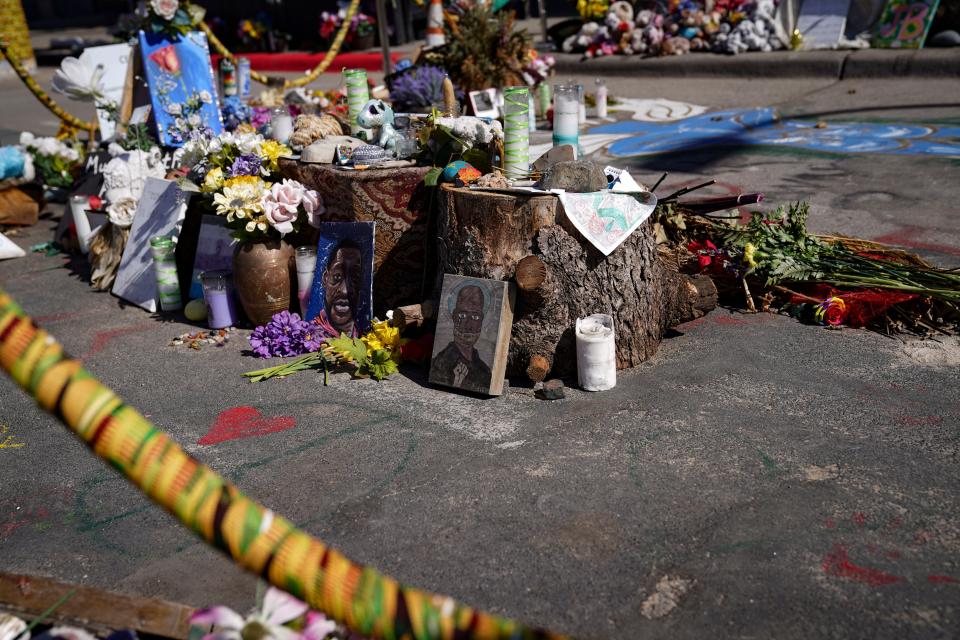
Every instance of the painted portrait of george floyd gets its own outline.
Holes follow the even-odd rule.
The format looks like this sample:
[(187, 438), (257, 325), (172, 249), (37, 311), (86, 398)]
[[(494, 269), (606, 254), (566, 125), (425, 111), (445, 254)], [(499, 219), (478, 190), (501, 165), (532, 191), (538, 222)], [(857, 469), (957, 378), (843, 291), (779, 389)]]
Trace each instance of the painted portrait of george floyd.
[(429, 379), (431, 383), (489, 395), (499, 395), (502, 391), (512, 321), (513, 293), (510, 283), (446, 274), (443, 282)]
[(371, 328), (375, 222), (325, 222), (320, 225), (316, 267), (306, 319), (316, 321), (325, 336), (338, 337), (342, 334), (351, 337), (358, 337)]

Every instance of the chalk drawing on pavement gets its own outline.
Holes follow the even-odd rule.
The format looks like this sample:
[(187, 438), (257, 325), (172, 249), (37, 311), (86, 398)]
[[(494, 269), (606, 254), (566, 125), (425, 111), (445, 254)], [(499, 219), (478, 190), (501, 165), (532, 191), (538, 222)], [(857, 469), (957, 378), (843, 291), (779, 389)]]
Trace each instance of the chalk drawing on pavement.
[(625, 120), (592, 128), (584, 138), (599, 136), (618, 137), (607, 145), (607, 152), (613, 157), (627, 157), (689, 150), (711, 146), (739, 147), (752, 146), (779, 146), (835, 153), (874, 153), (898, 155), (927, 155), (960, 159), (960, 126), (941, 126), (889, 123), (826, 122), (821, 124), (808, 120), (782, 118), (774, 108), (727, 110), (701, 114), (679, 120), (658, 123), (633, 120)]
[(9, 425), (4, 424), (0, 426), (0, 449), (13, 449), (25, 447), (25, 442), (16, 442), (14, 435), (7, 435), (9, 431)]

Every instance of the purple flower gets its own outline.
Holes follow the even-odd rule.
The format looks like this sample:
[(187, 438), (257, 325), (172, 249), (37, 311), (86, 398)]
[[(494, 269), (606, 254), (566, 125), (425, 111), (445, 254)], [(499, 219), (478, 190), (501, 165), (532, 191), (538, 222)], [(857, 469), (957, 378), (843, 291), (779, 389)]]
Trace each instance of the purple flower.
[(251, 110), (250, 123), (253, 127), (253, 128), (258, 130), (262, 127), (270, 123), (272, 116), (272, 109), (265, 107), (252, 107)]
[(322, 345), (324, 337), (314, 325), (301, 319), (298, 314), (282, 311), (273, 316), (270, 322), (265, 325), (256, 328), (249, 338), (250, 345), (255, 354), (261, 357), (287, 357), (301, 355), (319, 350)]
[(254, 154), (248, 154), (237, 157), (234, 161), (229, 172), (231, 177), (244, 176), (251, 176), (258, 175), (261, 164), (261, 158)]

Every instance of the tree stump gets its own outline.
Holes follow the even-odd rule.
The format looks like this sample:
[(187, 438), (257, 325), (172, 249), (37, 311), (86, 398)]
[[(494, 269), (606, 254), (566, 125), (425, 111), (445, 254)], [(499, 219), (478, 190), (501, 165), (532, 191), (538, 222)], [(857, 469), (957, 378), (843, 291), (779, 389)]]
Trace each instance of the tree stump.
[(596, 249), (568, 222), (558, 198), (551, 196), (529, 196), (442, 187), (438, 223), (438, 277), (433, 297), (439, 296), (443, 273), (517, 281), (518, 295), (508, 360), (508, 375), (527, 374), (533, 381), (542, 380), (548, 375), (567, 375), (576, 371), (575, 319), (596, 313), (610, 313), (615, 322), (617, 366), (621, 369), (638, 365), (654, 355), (667, 328), (700, 316), (716, 305), (716, 289), (708, 277), (688, 277), (669, 268), (659, 260), (650, 223), (644, 223), (608, 257)]

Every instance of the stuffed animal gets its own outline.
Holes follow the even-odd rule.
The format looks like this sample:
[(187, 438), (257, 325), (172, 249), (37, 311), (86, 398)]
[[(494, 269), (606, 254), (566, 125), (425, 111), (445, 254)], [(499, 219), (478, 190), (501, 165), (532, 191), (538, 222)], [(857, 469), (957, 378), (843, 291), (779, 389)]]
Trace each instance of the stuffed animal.
[(563, 43), (562, 47), (563, 51), (569, 53), (583, 51), (594, 42), (595, 38), (602, 26), (595, 22), (585, 22), (579, 32), (567, 38)]
[(691, 45), (689, 40), (681, 36), (675, 36), (665, 40), (662, 45), (660, 51), (661, 55), (682, 55), (689, 52), (691, 48)]
[(333, 136), (340, 136), (344, 134), (342, 125), (335, 117), (329, 114), (318, 115), (308, 114), (297, 115), (294, 125), (294, 131), (289, 140), (291, 146), (295, 149), (305, 148), (317, 140)]
[(379, 128), (378, 144), (386, 150), (395, 151), (397, 142), (400, 136), (394, 126), (394, 113), (391, 107), (382, 100), (375, 99), (367, 102), (357, 116), (357, 122), (360, 127), (367, 128)]

